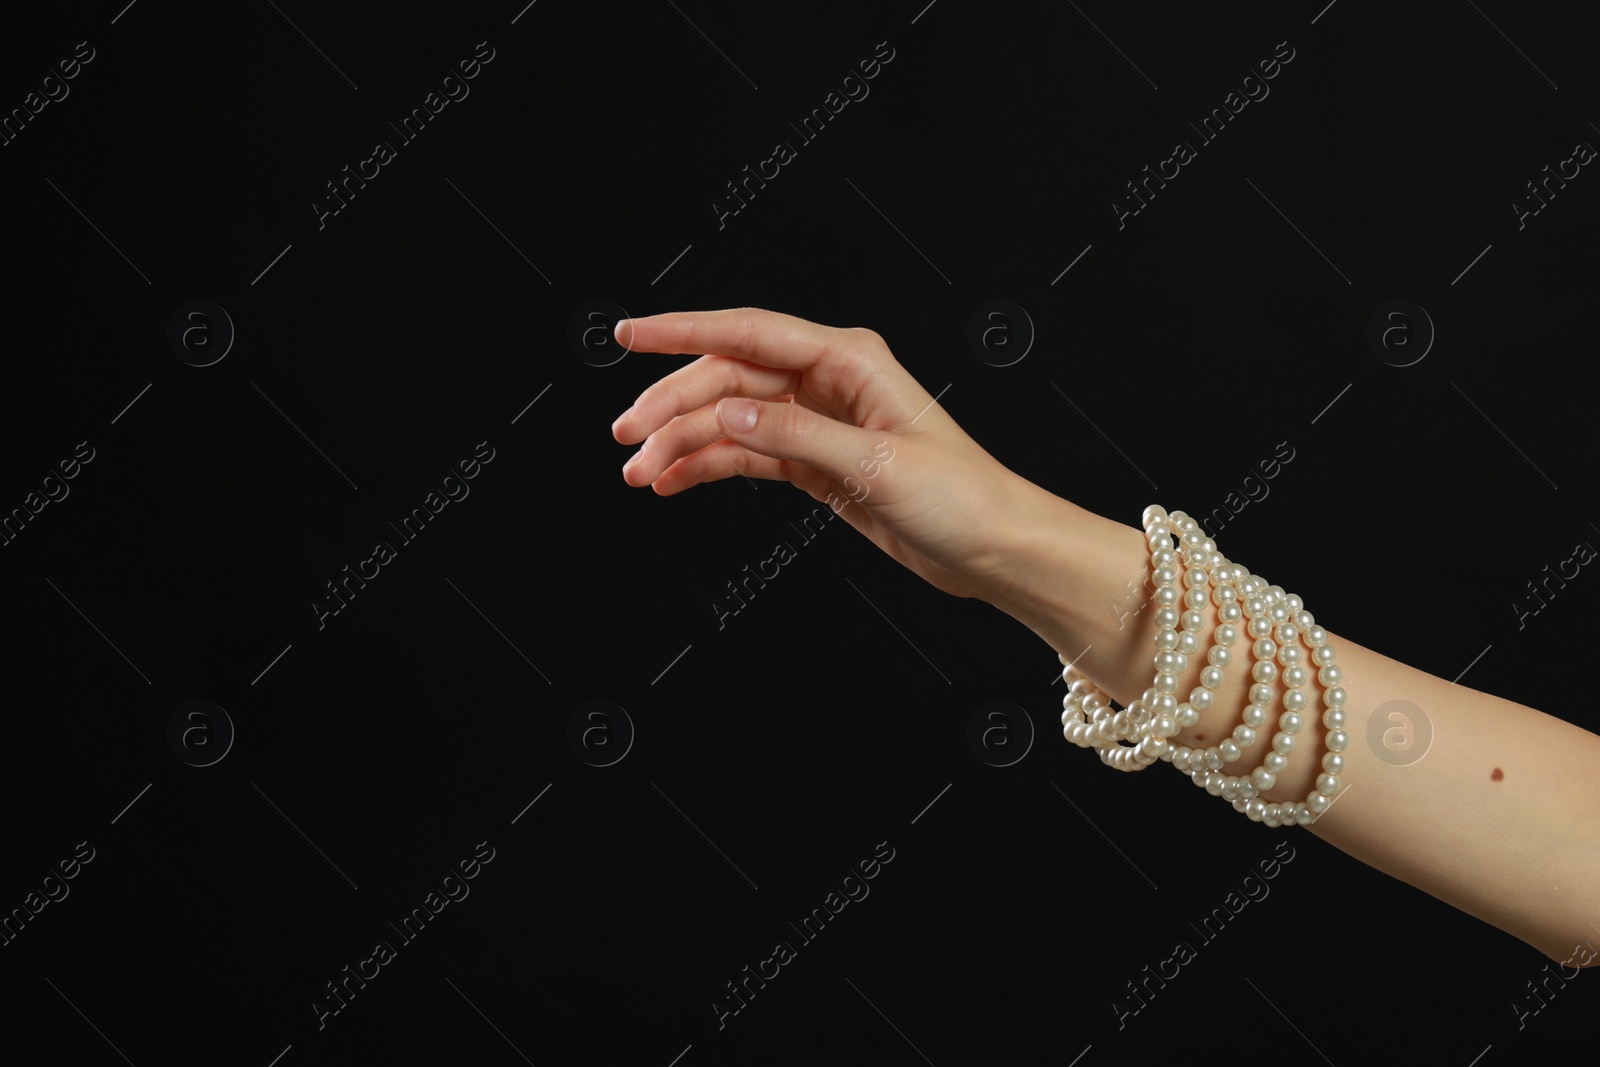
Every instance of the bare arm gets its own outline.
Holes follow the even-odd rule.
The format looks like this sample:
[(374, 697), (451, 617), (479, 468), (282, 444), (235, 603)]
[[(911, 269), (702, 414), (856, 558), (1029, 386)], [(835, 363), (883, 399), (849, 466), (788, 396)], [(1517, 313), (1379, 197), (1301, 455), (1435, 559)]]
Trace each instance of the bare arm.
[[(1595, 962), (1595, 953), (1578, 947), (1600, 943), (1600, 736), (1534, 709), (1447, 682), (1358, 645), (1320, 619), (1344, 673), (1350, 737), (1340, 791), (1326, 814), (1305, 829), (1364, 862), (1518, 937), (1558, 961), (1580, 966)], [(1027, 625), (1122, 706), (1134, 701), (1151, 685), (1155, 610), (1130, 597), (1126, 582), (1145, 592), (1151, 557), (1142, 530), (1092, 514), (1019, 478), (1012, 486), (1013, 516), (981, 597)], [(1366, 723), (1378, 707), (1399, 699), (1426, 710), (1434, 738), (1423, 759), (1401, 767), (1379, 758), (1365, 742)], [(1216, 743), (1233, 732), (1251, 680), (1236, 657), (1211, 708), (1174, 740), (1195, 748)], [(1287, 769), (1263, 796), (1274, 801), (1303, 799), (1320, 771), (1324, 745), (1318, 717), (1310, 714)], [(1205, 638), (1177, 687), (1180, 700), (1196, 685), (1210, 642)], [(1270, 747), (1270, 728), (1247, 749), (1237, 766), (1256, 767)], [(1216, 609), (1207, 603), (1202, 636), (1211, 634)], [(1113, 604), (1138, 611), (1119, 623)], [(1299, 591), (1315, 615), (1315, 589)], [(1249, 558), (1229, 557), (1248, 568)]]

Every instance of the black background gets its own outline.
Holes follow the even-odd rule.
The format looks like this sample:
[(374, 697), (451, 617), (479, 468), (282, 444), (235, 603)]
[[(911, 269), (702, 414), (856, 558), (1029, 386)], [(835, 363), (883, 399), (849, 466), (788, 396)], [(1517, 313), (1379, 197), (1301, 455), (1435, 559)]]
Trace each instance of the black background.
[[(1055, 653), (993, 607), (940, 594), (834, 523), (720, 630), (710, 602), (816, 504), (789, 485), (731, 478), (668, 499), (624, 485), (610, 422), (680, 358), (637, 353), (596, 368), (565, 342), (573, 309), (600, 298), (636, 314), (749, 305), (877, 332), (970, 434), (1015, 471), (1094, 511), (1133, 525), (1149, 502), (1207, 514), (1287, 441), (1295, 457), (1216, 537), (1224, 553), (1293, 591), (1332, 629), (1432, 674), (1596, 728), (1585, 686), (1587, 571), (1520, 626), (1513, 601), (1584, 541), (1600, 545), (1591, 428), (1596, 179), (1587, 167), (1520, 230), (1512, 202), (1579, 142), (1600, 143), (1590, 34), (1567, 11), (1494, 4), (1089, 5), (604, 3), (211, 5), (113, 1), (7, 12), (0, 105), (9, 112), (84, 40), (95, 58), (0, 151), (8, 218), (2, 497), (7, 514), (82, 440), (95, 458), (0, 551), (7, 613), (2, 909), (8, 911), (81, 840), (96, 856), (1, 952), (9, 1044), (26, 1063), (108, 1063), (1112, 1063), (1200, 1051), (1344, 1064), (1405, 1049), (1446, 1064), (1525, 1062), (1585, 1043), (1598, 979), (1585, 972), (1520, 1025), (1513, 1004), (1548, 961), (1524, 943), (1349, 858), (1303, 830), (1254, 825), (1166, 769), (1120, 776), (1061, 739)], [(470, 888), (322, 1027), (308, 1005), (481, 840), (495, 851)], [(709, 1004), (882, 841), (895, 857), (819, 938), (721, 1029)], [(496, 457), (417, 539), (320, 629), (311, 602), (482, 440)], [(310, 204), (483, 40), (495, 51), (469, 89), (321, 228)], [(1122, 229), (1111, 204), (1285, 40), (1295, 54), (1255, 102)], [(991, 698), (1025, 707), (1038, 738), (1015, 766), (989, 767), (966, 744), (968, 717)], [(1025, 307), (1038, 337), (1019, 363), (993, 367), (967, 347), (968, 316), (992, 298)], [(165, 740), (172, 710), (196, 698), (224, 707), (237, 735), (224, 761), (188, 767)], [(566, 742), (572, 710), (597, 698), (626, 708), (637, 737), (620, 763), (592, 768)], [(166, 341), (172, 311), (196, 298), (224, 307), (238, 335), (220, 363), (188, 366)], [(1373, 309), (1395, 299), (1425, 307), (1438, 338), (1421, 362), (1395, 367), (1365, 341)], [(1211, 945), (1187, 932), (1282, 842), (1295, 857)], [(882, 41), (894, 57), (810, 145), (790, 130)], [(799, 155), (720, 229), (710, 200), (782, 139)], [(1198, 957), (1121, 1028), (1113, 1001), (1182, 939)]]

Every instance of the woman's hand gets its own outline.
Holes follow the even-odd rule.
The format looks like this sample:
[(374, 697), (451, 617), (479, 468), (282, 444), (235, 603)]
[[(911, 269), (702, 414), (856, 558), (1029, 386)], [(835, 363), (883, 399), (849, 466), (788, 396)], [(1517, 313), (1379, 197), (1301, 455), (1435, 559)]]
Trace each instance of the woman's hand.
[(659, 495), (673, 495), (698, 484), (735, 476), (788, 481), (839, 513), (889, 555), (938, 588), (960, 597), (983, 596), (998, 564), (998, 537), (1014, 493), (1029, 484), (999, 463), (967, 435), (897, 361), (879, 334), (864, 328), (834, 328), (758, 308), (669, 313), (618, 322), (615, 338), (631, 352), (707, 353), (652, 385), (612, 426), (617, 442), (645, 444), (623, 467), (624, 481), (633, 486), (651, 485)]

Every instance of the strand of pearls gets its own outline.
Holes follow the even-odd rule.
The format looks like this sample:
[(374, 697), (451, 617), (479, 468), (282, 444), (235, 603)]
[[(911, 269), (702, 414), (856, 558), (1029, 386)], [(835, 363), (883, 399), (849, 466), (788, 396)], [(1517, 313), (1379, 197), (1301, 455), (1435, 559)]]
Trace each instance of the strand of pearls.
[[(1141, 770), (1159, 760), (1171, 763), (1211, 795), (1221, 797), (1250, 819), (1272, 826), (1310, 824), (1328, 808), (1339, 789), (1348, 744), (1343, 677), (1327, 635), (1298, 597), (1227, 560), (1191, 517), (1153, 505), (1142, 516), (1151, 555), (1157, 609), (1153, 684), (1121, 711), (1092, 681), (1061, 656), (1067, 688), (1062, 717), (1064, 738), (1078, 746), (1095, 748), (1103, 763), (1125, 771)], [(1234, 656), (1232, 648), (1244, 634), (1251, 639), (1253, 681), (1240, 723), (1230, 737), (1204, 749), (1191, 748), (1169, 740), (1210, 708)], [(1313, 666), (1322, 688), (1326, 754), (1314, 787), (1301, 802), (1267, 802), (1260, 794), (1274, 787), (1296, 745), (1312, 700), (1305, 691)], [(1217, 619), (1207, 663), (1187, 701), (1176, 700), (1177, 681), (1201, 646), (1204, 617), (1201, 609), (1208, 601), (1217, 607)], [(1256, 740), (1275, 704), (1282, 706), (1272, 744), (1261, 765), (1240, 776), (1223, 772)], [(1273, 683), (1281, 679), (1286, 687), (1280, 702)]]

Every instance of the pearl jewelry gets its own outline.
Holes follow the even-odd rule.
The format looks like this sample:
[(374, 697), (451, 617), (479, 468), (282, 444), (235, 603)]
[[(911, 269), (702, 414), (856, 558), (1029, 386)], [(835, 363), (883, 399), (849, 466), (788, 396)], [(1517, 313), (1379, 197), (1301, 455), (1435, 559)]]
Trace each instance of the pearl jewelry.
[[(1190, 516), (1151, 505), (1142, 516), (1153, 572), (1156, 629), (1153, 685), (1124, 709), (1116, 709), (1100, 689), (1061, 655), (1068, 691), (1063, 703), (1063, 735), (1070, 743), (1096, 749), (1103, 763), (1125, 771), (1140, 770), (1159, 760), (1171, 763), (1211, 796), (1218, 796), (1252, 820), (1272, 826), (1310, 825), (1327, 809), (1340, 788), (1347, 744), (1344, 680), (1326, 633), (1297, 596), (1225, 559)], [(1249, 698), (1232, 736), (1201, 750), (1170, 740), (1180, 731), (1192, 727), (1211, 705), (1233, 657), (1229, 650), (1241, 637), (1241, 621), (1254, 660)], [(1323, 691), (1322, 725), (1327, 729), (1322, 770), (1304, 801), (1268, 802), (1258, 794), (1271, 789), (1287, 766), (1311, 703), (1305, 690), (1314, 669)], [(1220, 769), (1237, 761), (1258, 736), (1274, 703), (1282, 703), (1277, 730), (1261, 766), (1236, 776)], [(1180, 677), (1200, 649), (1205, 605), (1215, 605), (1217, 621), (1198, 684), (1183, 702), (1175, 696)], [(1286, 689), (1279, 701), (1274, 683), (1281, 678)]]

